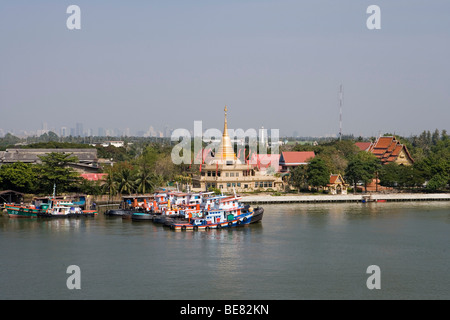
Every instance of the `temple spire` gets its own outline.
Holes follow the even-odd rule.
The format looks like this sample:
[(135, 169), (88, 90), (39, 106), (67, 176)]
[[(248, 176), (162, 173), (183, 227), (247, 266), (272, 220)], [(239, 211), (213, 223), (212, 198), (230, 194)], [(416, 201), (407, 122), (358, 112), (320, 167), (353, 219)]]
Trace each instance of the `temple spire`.
[(236, 156), (232, 145), (231, 140), (228, 134), (227, 121), (227, 113), (228, 109), (225, 105), (224, 112), (224, 129), (221, 142), (217, 152), (215, 156), (214, 162), (219, 163), (225, 163), (229, 162), (236, 163), (240, 163)]
[(225, 104), (224, 113), (224, 127), (223, 136), (227, 135), (228, 137), (227, 121), (227, 110), (228, 110), (226, 105)]

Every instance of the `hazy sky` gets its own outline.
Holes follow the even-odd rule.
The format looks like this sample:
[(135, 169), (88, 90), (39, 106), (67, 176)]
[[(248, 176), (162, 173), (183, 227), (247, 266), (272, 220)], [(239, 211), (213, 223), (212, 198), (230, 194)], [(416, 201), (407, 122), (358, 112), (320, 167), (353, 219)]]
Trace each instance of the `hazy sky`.
[[(0, 128), (37, 130), (46, 121), (51, 128), (74, 127), (76, 122), (83, 122), (85, 128), (128, 128), (133, 130), (146, 130), (149, 126), (193, 129), (194, 120), (203, 120), (203, 128), (222, 128), (224, 105), (228, 106), (229, 126), (236, 129), (267, 128), (280, 129), (281, 134), (318, 135), (337, 134), (339, 130), (339, 85), (344, 85), (343, 133), (367, 136), (388, 132), (404, 135), (417, 134), (424, 130), (450, 129), (450, 1), (378, 0), (367, 1), (349, 0), (238, 0), (80, 1), (39, 1), (1, 0), (0, 5)], [(67, 7), (76, 3), (81, 9), (81, 30), (70, 30), (66, 27)], [(381, 8), (381, 30), (368, 30), (366, 8), (373, 3)]]

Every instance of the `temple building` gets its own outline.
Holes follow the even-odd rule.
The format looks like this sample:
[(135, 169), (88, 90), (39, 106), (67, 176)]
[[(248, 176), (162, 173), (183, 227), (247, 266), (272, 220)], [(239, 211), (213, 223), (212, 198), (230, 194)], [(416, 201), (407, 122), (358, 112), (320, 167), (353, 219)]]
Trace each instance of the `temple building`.
[(331, 174), (329, 183), (326, 187), (327, 191), (328, 189), (329, 194), (347, 194), (347, 190), (348, 186), (341, 175), (339, 174)]
[(359, 143), (355, 144), (361, 149), (359, 150), (370, 152), (376, 156), (380, 160), (382, 164), (385, 164), (394, 162), (400, 165), (411, 165), (415, 162), (408, 151), (406, 146), (402, 144), (393, 136), (385, 136), (383, 137), (379, 137), (376, 141), (372, 143), (368, 142), (364, 143)]
[(283, 186), (283, 180), (272, 170), (262, 170), (258, 160), (256, 164), (252, 161), (245, 161), (248, 163), (243, 163), (236, 155), (228, 133), (227, 116), (227, 108), (225, 105), (224, 131), (223, 129), (222, 139), (215, 155), (207, 157), (204, 164), (201, 165), (200, 174), (192, 177), (193, 188), (202, 191), (208, 190), (210, 188), (216, 188), (223, 192), (250, 192), (256, 190), (281, 190)]
[(295, 170), (296, 167), (300, 165), (307, 165), (315, 156), (314, 151), (291, 151), (287, 152), (282, 152), (279, 160), (280, 170), (282, 172), (287, 172)]

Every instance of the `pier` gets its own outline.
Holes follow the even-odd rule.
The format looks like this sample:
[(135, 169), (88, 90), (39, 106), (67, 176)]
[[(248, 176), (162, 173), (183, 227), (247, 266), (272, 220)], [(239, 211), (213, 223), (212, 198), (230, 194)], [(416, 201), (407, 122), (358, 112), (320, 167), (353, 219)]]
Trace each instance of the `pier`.
[(358, 194), (336, 195), (299, 195), (283, 196), (261, 195), (242, 196), (242, 202), (248, 204), (273, 204), (296, 203), (320, 203), (343, 202), (359, 202), (363, 203), (368, 202), (384, 202), (407, 201), (450, 201), (450, 193), (428, 194), (415, 194), (411, 193), (405, 194)]

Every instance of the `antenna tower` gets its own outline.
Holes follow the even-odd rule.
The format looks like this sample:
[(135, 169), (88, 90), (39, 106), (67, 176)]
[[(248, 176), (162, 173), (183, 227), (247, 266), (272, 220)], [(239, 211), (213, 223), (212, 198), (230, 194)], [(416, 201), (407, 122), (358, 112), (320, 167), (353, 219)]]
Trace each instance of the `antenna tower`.
[(340, 113), (339, 124), (340, 128), (339, 133), (339, 139), (341, 142), (342, 138), (342, 115), (343, 97), (343, 86), (342, 84), (340, 85), (339, 100)]

